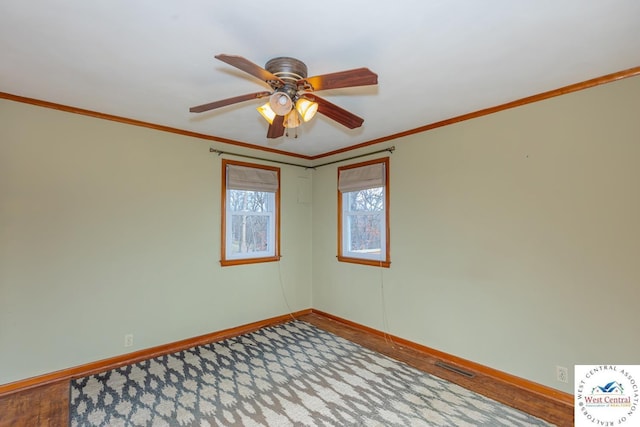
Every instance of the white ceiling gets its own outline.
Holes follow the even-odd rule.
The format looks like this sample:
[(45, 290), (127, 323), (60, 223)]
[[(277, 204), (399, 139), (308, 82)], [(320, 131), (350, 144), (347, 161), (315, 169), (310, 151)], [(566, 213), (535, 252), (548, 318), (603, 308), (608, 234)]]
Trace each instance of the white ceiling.
[[(384, 2), (335, 0), (269, 3), (238, 0), (0, 0), (0, 92), (32, 98), (232, 140), (306, 156), (316, 156), (489, 107), (640, 65), (640, 0), (397, 0)], [(306, 62), (311, 76), (366, 66), (379, 75), (379, 85), (317, 92), (321, 96), (365, 119), (363, 126), (352, 131), (320, 115), (298, 129), (298, 137), (265, 138), (268, 126), (255, 109), (263, 100), (249, 101), (200, 114), (189, 113), (189, 107), (221, 99), (268, 89), (264, 83), (214, 58), (219, 53), (242, 56), (261, 66), (274, 56), (291, 56)]]

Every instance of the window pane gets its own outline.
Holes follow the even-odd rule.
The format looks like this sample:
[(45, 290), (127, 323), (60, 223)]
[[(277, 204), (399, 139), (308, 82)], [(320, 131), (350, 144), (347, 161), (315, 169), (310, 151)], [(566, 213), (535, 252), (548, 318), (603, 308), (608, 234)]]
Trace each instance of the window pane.
[(384, 210), (384, 187), (379, 187), (357, 191), (346, 193), (349, 201), (347, 207), (348, 210), (354, 212), (380, 212)]
[(260, 252), (269, 252), (270, 232), (269, 234), (271, 216), (259, 215), (240, 215), (234, 214), (232, 217), (232, 230), (231, 255)]
[(275, 216), (272, 209), (275, 203), (275, 193), (256, 191), (228, 190), (228, 209), (227, 219), (228, 223), (227, 248), (227, 254), (229, 258), (238, 258), (271, 256), (275, 254), (274, 245)]
[(379, 254), (382, 246), (381, 234), (382, 226), (382, 214), (370, 214), (366, 215), (348, 215), (348, 250), (352, 252), (375, 254)]
[(232, 212), (270, 212), (272, 204), (270, 202), (273, 198), (273, 193), (253, 191), (233, 190), (228, 190), (229, 200), (229, 210)]
[(384, 247), (384, 232), (385, 228), (384, 219), (385, 200), (384, 187), (368, 189), (344, 193), (344, 214), (345, 222), (344, 247), (346, 252), (353, 256), (369, 258), (379, 258)]

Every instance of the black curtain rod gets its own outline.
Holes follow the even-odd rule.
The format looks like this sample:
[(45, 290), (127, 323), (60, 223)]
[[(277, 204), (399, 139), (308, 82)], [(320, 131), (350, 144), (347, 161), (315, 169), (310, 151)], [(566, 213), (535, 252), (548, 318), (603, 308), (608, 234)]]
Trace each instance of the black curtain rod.
[(262, 158), (248, 155), (229, 152), (218, 150), (213, 148), (209, 148), (211, 153), (216, 153), (219, 155), (226, 154), (234, 156), (252, 159), (257, 160), (272, 162), (282, 164), (293, 166), (301, 167), (302, 168), (309, 169), (309, 168), (313, 169), (313, 167), (308, 166), (304, 165), (287, 162), (276, 160)]
[(215, 149), (211, 146), (210, 151), (212, 153), (216, 153), (219, 155), (226, 154), (234, 156), (276, 163), (299, 167), (307, 169), (315, 169), (320, 167), (367, 156), (384, 152), (394, 153), (395, 149), (395, 145), (387, 148), (372, 152), (346, 158), (313, 166), (309, 166), (293, 163), (276, 160), (268, 159), (242, 154), (227, 152), (221, 150)]
[(333, 161), (314, 166), (314, 169), (320, 167), (329, 165), (337, 163), (367, 156), (380, 153), (385, 152), (393, 153), (395, 150), (395, 146), (392, 146), (387, 148), (372, 152), (354, 156), (347, 158)]

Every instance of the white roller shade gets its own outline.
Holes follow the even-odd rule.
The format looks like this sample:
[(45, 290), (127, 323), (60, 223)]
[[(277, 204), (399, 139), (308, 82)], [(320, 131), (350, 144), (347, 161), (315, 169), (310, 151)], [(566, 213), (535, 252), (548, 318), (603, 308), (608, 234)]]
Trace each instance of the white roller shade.
[(227, 188), (237, 190), (254, 191), (277, 192), (278, 188), (278, 175), (276, 171), (272, 170), (227, 164)]
[(342, 192), (350, 192), (385, 186), (385, 163), (375, 163), (365, 166), (340, 170), (338, 188)]

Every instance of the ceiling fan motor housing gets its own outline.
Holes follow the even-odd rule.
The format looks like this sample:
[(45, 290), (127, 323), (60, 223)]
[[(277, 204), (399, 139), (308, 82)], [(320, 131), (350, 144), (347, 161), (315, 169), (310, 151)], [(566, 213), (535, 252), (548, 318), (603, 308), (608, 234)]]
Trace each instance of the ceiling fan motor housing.
[[(298, 97), (298, 92), (297, 81), (307, 77), (307, 66), (301, 61), (297, 59), (289, 57), (278, 57), (270, 60), (265, 64), (265, 69), (285, 82), (284, 86), (274, 87), (275, 91), (270, 100), (271, 107), (277, 115), (285, 115), (292, 109)], [(289, 101), (285, 103), (285, 94)]]
[(301, 61), (297, 59), (289, 57), (278, 57), (270, 60), (265, 64), (265, 69), (288, 83), (288, 82), (295, 83), (296, 81), (307, 77), (307, 66)]

